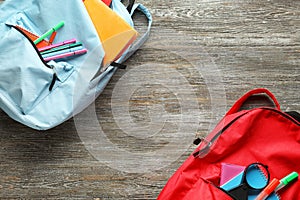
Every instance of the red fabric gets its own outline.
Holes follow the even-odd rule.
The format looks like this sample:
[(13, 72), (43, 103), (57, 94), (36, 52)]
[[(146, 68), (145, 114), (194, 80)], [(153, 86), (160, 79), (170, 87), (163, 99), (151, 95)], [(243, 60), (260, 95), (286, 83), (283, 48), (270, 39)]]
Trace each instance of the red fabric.
[[(276, 109), (270, 108), (258, 108), (246, 111), (228, 113), (207, 138), (208, 141), (223, 128), (229, 125), (212, 145), (210, 151), (203, 157), (198, 157), (190, 156), (170, 179), (158, 197), (158, 200), (197, 200), (202, 199), (207, 200), (232, 199), (226, 193), (217, 187), (219, 185), (222, 162), (246, 166), (254, 162), (259, 162), (268, 166), (271, 178), (282, 178), (293, 171), (300, 173), (300, 123), (289, 116), (281, 112), (278, 104)], [(278, 192), (282, 200), (300, 199), (300, 195), (299, 191), (300, 185), (300, 179)], [(200, 145), (195, 152), (201, 150), (206, 145)]]
[(257, 94), (265, 94), (274, 102), (275, 106), (279, 111), (280, 109), (280, 105), (279, 103), (273, 94), (268, 90), (264, 88), (258, 88), (253, 90), (252, 90), (247, 93), (240, 98), (232, 107), (227, 113), (226, 115), (229, 115), (238, 112), (241, 107), (246, 100), (251, 96)]
[(102, 0), (107, 6), (111, 6), (110, 5), (112, 1), (113, 0)]
[[(106, 4), (107, 6), (111, 6), (110, 5), (112, 1), (113, 0), (102, 0), (102, 2)], [(84, 2), (86, 0), (81, 0)]]

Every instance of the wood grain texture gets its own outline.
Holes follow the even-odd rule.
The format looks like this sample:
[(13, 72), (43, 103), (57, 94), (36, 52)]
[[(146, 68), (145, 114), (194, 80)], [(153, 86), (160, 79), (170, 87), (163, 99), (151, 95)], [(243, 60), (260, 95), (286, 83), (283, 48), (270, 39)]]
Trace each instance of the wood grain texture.
[[(30, 129), (10, 119), (4, 112), (0, 110), (0, 199), (117, 199), (155, 199), (168, 179), (195, 148), (192, 144), (196, 131), (205, 136), (236, 99), (249, 90), (260, 87), (266, 87), (275, 94), (281, 104), (283, 110), (300, 110), (299, 96), (300, 74), (299, 64), (300, 60), (300, 1), (288, 0), (271, 0), (267, 1), (251, 0), (220, 0), (152, 1), (138, 0), (152, 11), (154, 21), (150, 40), (137, 53), (126, 62), (128, 68), (117, 72), (103, 92), (89, 109), (95, 114), (100, 126), (112, 145), (133, 155), (155, 152), (167, 145), (172, 149), (181, 148), (180, 156), (173, 159), (171, 164), (164, 166), (160, 156), (148, 163), (152, 170), (148, 172), (131, 171), (135, 166), (130, 164), (141, 162), (141, 157), (132, 157), (128, 162), (111, 165), (98, 161), (85, 147), (79, 133), (80, 128), (86, 128), (87, 134), (94, 132), (96, 127), (91, 126), (92, 117), (83, 113), (48, 131), (41, 132)], [(138, 31), (143, 32), (145, 21), (138, 12), (135, 16)], [(189, 115), (187, 119), (195, 119), (197, 123), (186, 121), (184, 128), (192, 132), (187, 134), (178, 127), (186, 115)], [(191, 142), (186, 148), (180, 146), (180, 140)], [(109, 154), (103, 156), (108, 162), (115, 157)], [(167, 143), (173, 137), (177, 137), (177, 143)], [(162, 154), (169, 160), (170, 152), (166, 151)], [(122, 115), (125, 107), (130, 115)], [(140, 133), (132, 131), (139, 127)], [(119, 166), (125, 166), (123, 170), (118, 170)]]

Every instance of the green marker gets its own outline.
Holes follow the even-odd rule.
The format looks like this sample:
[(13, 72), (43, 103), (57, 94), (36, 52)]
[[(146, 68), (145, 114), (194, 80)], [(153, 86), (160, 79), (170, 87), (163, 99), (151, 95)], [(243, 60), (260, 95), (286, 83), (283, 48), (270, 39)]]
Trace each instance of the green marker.
[(53, 53), (54, 52), (63, 50), (72, 48), (80, 46), (82, 46), (82, 43), (80, 42), (75, 42), (77, 43), (63, 45), (55, 48), (53, 48), (49, 50), (42, 52), (40, 53), (43, 55), (50, 53)]
[(63, 26), (64, 26), (64, 22), (62, 21), (60, 22), (56, 25), (56, 26), (49, 30), (37, 39), (34, 41), (34, 43), (35, 45), (42, 41), (43, 40), (47, 37), (51, 35), (51, 34), (59, 29)]
[(297, 172), (293, 172), (291, 173), (285, 177), (280, 180), (280, 184), (276, 187), (275, 192), (276, 192), (286, 186), (294, 180), (298, 178), (298, 174)]

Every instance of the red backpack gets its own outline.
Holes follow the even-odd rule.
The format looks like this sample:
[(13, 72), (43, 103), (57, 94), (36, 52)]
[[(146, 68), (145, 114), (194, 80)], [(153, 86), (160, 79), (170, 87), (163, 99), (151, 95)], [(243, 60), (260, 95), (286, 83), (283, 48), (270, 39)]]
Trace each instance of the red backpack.
[[(269, 180), (276, 178), (280, 179), (293, 171), (300, 172), (300, 131), (299, 114), (295, 112), (285, 113), (280, 110), (280, 106), (273, 94), (269, 91), (265, 89), (256, 89), (247, 93), (237, 101), (215, 128), (205, 139), (202, 139), (200, 145), (188, 158), (169, 180), (159, 195), (157, 200), (229, 200), (238, 199), (231, 195), (225, 190), (220, 188), (220, 181), (222, 174), (222, 165), (225, 163), (242, 166), (247, 166), (252, 163), (261, 163), (267, 167), (269, 174)], [(267, 94), (274, 103), (275, 108), (263, 107), (239, 111), (243, 104), (253, 95), (262, 93)], [(300, 199), (300, 181), (296, 180), (277, 192), (281, 199), (286, 200)]]

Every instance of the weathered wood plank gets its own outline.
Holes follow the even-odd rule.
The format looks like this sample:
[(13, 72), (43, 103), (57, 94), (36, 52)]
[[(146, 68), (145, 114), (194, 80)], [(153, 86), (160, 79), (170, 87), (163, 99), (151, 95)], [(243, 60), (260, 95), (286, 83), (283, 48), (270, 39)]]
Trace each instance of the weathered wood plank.
[[(276, 95), (284, 110), (300, 110), (299, 95), (300, 72), (299, 68), (300, 40), (299, 34), (300, 20), (300, 1), (284, 0), (262, 1), (254, 0), (240, 1), (216, 0), (212, 1), (202, 0), (196, 2), (192, 0), (180, 1), (149, 1), (139, 0), (152, 11), (154, 22), (150, 40), (130, 59), (126, 62), (128, 69), (118, 71), (100, 96), (96, 99), (95, 104), (82, 114), (49, 131), (42, 132), (34, 131), (10, 119), (4, 112), (0, 111), (0, 199), (10, 198), (87, 199), (155, 199), (168, 179), (192, 151), (194, 146), (182, 147), (180, 141), (192, 143), (194, 136), (193, 129), (204, 136), (236, 99), (249, 89), (260, 87), (266, 87)], [(125, 149), (131, 156), (127, 161), (106, 165), (98, 160), (86, 149), (80, 135), (82, 130), (91, 135), (100, 130), (92, 122), (94, 116), (88, 114), (96, 114), (99, 125), (114, 148), (118, 147), (121, 154)], [(159, 156), (146, 160), (148, 154), (157, 151), (168, 145), (167, 150), (179, 148), (179, 157), (171, 157), (172, 163), (161, 168), (164, 160)], [(145, 155), (145, 161), (151, 171), (138, 173), (140, 170), (136, 166), (142, 159), (139, 155)], [(136, 14), (137, 29), (142, 31), (145, 20), (138, 20), (139, 14)], [(183, 119), (191, 119), (185, 123), (188, 134), (178, 128)], [(116, 158), (113, 153), (102, 156), (109, 162)], [(165, 160), (170, 159), (170, 151), (164, 151)], [(178, 141), (174, 143), (167, 143), (174, 138)], [(94, 144), (94, 150), (101, 147)], [(129, 115), (125, 115), (124, 110), (128, 110)], [(140, 128), (136, 133), (133, 128)]]

